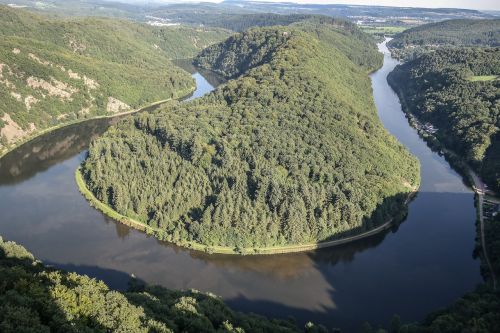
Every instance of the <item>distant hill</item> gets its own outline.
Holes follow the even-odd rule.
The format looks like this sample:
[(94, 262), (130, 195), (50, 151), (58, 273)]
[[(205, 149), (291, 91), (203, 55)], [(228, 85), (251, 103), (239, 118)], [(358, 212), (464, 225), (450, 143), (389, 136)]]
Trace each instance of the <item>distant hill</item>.
[(459, 19), (455, 20), (449, 20), (441, 22), (428, 24), (406, 30), (396, 35), (387, 45), (398, 55), (402, 57), (408, 57), (416, 52), (421, 53), (427, 49), (433, 49), (444, 46), (455, 47), (493, 47), (500, 46), (500, 19), (488, 19), (484, 20), (470, 19)]
[(374, 43), (351, 24), (329, 21), (294, 26), (251, 29), (208, 48), (196, 60), (199, 65), (233, 78), (210, 94), (192, 102), (171, 106), (153, 113), (139, 115), (112, 128), (92, 144), (82, 172), (88, 187), (98, 199), (120, 213), (148, 226), (149, 230), (161, 239), (210, 251), (257, 253), (260, 248), (314, 243), (370, 230), (403, 211), (407, 197), (419, 184), (419, 162), (383, 128), (375, 109), (368, 72), (381, 66), (382, 58)]
[(51, 19), (21, 10), (0, 5), (0, 151), (26, 137), (46, 128), (79, 119), (127, 111), (156, 101), (183, 96), (194, 89), (194, 83), (189, 74), (171, 63), (170, 58), (194, 56), (201, 49), (226, 37), (229, 33), (222, 30), (180, 27), (152, 27), (121, 20), (98, 18), (72, 19)]

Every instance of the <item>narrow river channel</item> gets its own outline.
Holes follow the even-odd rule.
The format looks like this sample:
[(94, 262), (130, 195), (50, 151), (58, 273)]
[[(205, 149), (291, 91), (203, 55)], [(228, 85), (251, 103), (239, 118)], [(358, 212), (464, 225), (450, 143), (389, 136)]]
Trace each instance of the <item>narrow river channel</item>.
[[(112, 221), (91, 207), (78, 191), (74, 179), (74, 172), (84, 157), (90, 140), (104, 131), (114, 120), (95, 120), (63, 128), (38, 138), (5, 156), (0, 162), (0, 235), (23, 245), (46, 263), (102, 279), (114, 288), (125, 288), (131, 273), (147, 282), (180, 289), (194, 288), (220, 295), (235, 309), (282, 317), (294, 316), (301, 324), (308, 320), (343, 329), (346, 333), (358, 331), (364, 321), (386, 326), (395, 312), (405, 321), (421, 320), (426, 314), (449, 304), (480, 282), (479, 261), (473, 258), (475, 231), (475, 211), (472, 193), (442, 157), (432, 152), (409, 125), (402, 111), (397, 97), (386, 82), (386, 76), (397, 64), (382, 43), (380, 50), (385, 53), (384, 66), (371, 76), (375, 100), (380, 118), (387, 129), (419, 158), (422, 166), (422, 184), (419, 194), (410, 204), (407, 219), (397, 228), (367, 239), (343, 246), (313, 252), (287, 255), (242, 257), (204, 254), (162, 243), (142, 233)], [(194, 73), (198, 88), (193, 96), (199, 97), (214, 88), (200, 73)]]

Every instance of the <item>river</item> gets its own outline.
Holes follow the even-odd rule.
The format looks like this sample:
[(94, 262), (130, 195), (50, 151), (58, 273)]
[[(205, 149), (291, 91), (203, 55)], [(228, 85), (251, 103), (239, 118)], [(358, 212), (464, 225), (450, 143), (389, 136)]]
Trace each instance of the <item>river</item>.
[[(220, 295), (235, 309), (282, 317), (294, 316), (301, 324), (308, 320), (356, 332), (364, 321), (386, 326), (395, 312), (405, 321), (422, 320), (426, 314), (449, 304), (482, 281), (479, 270), (479, 261), (473, 258), (475, 231), (475, 211), (472, 193), (442, 157), (432, 152), (409, 125), (402, 111), (397, 97), (386, 82), (386, 77), (396, 64), (383, 44), (379, 48), (385, 53), (384, 66), (371, 76), (375, 100), (380, 118), (387, 129), (418, 157), (422, 167), (422, 184), (419, 194), (410, 204), (407, 218), (399, 227), (373, 237), (343, 246), (306, 253), (247, 257), (203, 254), (160, 242), (140, 232), (114, 222), (92, 208), (77, 190), (73, 173), (85, 156), (89, 141), (103, 132), (114, 120), (95, 120), (63, 128), (38, 138), (5, 156), (0, 162), (0, 235), (23, 245), (47, 264), (103, 279), (113, 288), (124, 289), (131, 273), (147, 282), (178, 289), (194, 288)], [(197, 98), (214, 88), (200, 73), (194, 73), (198, 89), (194, 94)]]

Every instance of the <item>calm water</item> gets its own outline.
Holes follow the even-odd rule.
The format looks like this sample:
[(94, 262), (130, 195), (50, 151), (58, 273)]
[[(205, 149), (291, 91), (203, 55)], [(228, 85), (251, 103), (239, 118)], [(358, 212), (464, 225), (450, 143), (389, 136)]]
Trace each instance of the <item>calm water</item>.
[[(472, 257), (475, 234), (475, 212), (472, 192), (465, 187), (460, 178), (441, 157), (431, 151), (408, 124), (402, 112), (397, 97), (386, 83), (386, 76), (397, 63), (386, 54), (383, 68), (372, 75), (373, 89), (380, 116), (386, 128), (418, 157), (422, 165), (422, 190), (410, 205), (407, 219), (396, 230), (341, 247), (307, 253), (258, 257), (240, 257), (202, 254), (162, 243), (110, 220), (89, 206), (77, 190), (74, 179), (74, 171), (84, 157), (89, 140), (103, 132), (109, 126), (110, 120), (91, 121), (62, 129), (37, 139), (13, 152), (0, 161), (0, 234), (23, 245), (47, 263), (103, 279), (115, 288), (124, 288), (132, 272), (142, 280), (172, 288), (193, 288), (221, 295), (232, 308), (283, 317), (293, 316), (301, 322), (309, 320), (355, 332), (365, 320), (386, 326), (395, 312), (406, 321), (420, 320), (428, 313), (450, 303), (480, 282), (479, 262)], [(200, 96), (213, 88), (201, 75), (195, 75), (199, 89), (193, 96)]]

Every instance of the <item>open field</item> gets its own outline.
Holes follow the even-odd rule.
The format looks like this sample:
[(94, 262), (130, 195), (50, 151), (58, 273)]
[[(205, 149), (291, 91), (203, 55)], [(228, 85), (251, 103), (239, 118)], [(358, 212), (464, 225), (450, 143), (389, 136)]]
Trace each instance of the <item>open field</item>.
[(498, 79), (498, 75), (485, 75), (481, 76), (472, 76), (466, 79), (469, 81), (475, 82), (480, 81), (492, 81)]
[(382, 35), (380, 34), (387, 35), (392, 35), (398, 33), (399, 33), (412, 27), (410, 26), (362, 26), (361, 29), (366, 33), (371, 34)]

